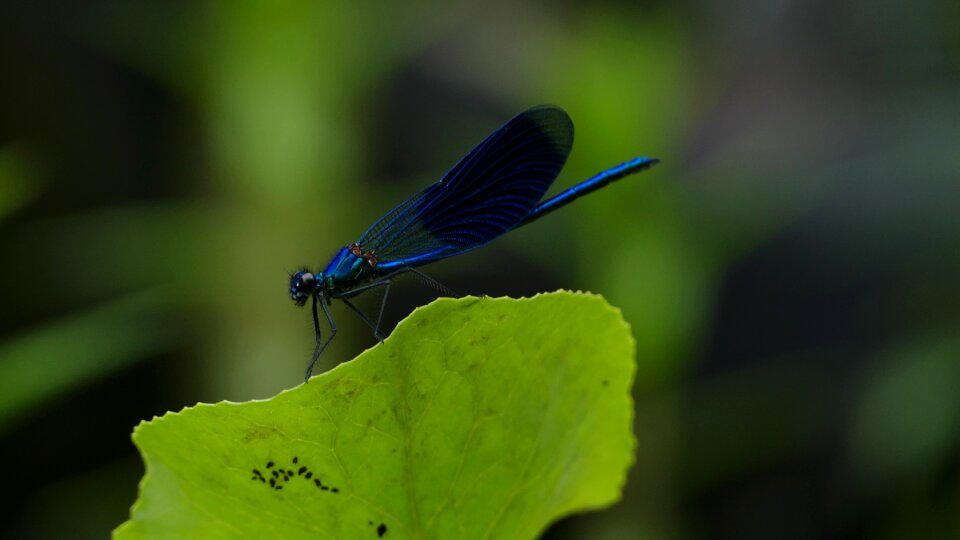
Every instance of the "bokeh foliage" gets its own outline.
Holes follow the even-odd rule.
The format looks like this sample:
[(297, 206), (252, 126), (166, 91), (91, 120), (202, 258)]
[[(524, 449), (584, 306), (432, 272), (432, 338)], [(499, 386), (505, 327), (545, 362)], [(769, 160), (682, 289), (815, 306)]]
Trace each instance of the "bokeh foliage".
[[(528, 106), (548, 101), (565, 107), (578, 127), (574, 150), (558, 188), (637, 154), (657, 155), (664, 163), (469, 255), (431, 267), (430, 274), (463, 293), (518, 296), (561, 287), (597, 291), (622, 308), (637, 337), (637, 422), (646, 434), (623, 503), (601, 514), (565, 521), (547, 533), (553, 537), (622, 538), (836, 536), (955, 536), (959, 493), (956, 401), (946, 384), (958, 361), (960, 209), (957, 2), (734, 3), (355, 2), (348, 4), (287, 0), (273, 3), (165, 2), (10, 2), (0, 19), (4, 82), (0, 87), (0, 236), (3, 246), (0, 444), (19, 502), (6, 508), (5, 535), (31, 538), (100, 537), (125, 516), (141, 469), (126, 434), (139, 420), (200, 401), (265, 397), (296, 383), (313, 344), (309, 315), (288, 305), (284, 273), (304, 263), (314, 268), (399, 200), (432, 181), (495, 126)], [(324, 359), (327, 369), (374, 342), (364, 326), (343, 314), (340, 335)], [(392, 291), (391, 323), (431, 297), (412, 279)]]

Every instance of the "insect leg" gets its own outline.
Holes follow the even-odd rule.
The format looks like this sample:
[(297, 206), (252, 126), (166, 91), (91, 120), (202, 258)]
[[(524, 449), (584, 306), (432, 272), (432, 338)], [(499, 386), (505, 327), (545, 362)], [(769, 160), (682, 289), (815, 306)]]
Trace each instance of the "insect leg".
[(319, 320), (318, 313), (316, 308), (317, 304), (317, 296), (313, 296), (312, 308), (316, 334), (316, 344), (313, 356), (305, 374), (305, 382), (308, 382), (314, 367), (320, 355), (326, 347), (335, 336), (337, 332), (337, 328), (324, 299), (320, 298), (320, 304), (331, 328), (331, 334), (321, 345), (321, 335), (319, 327)]
[(337, 298), (343, 299), (347, 297), (347, 299), (355, 297), (364, 292), (371, 289), (388, 284), (390, 280), (397, 273), (395, 272), (379, 280), (350, 290), (341, 294)]
[(442, 293), (455, 298), (460, 296), (458, 293), (422, 272), (412, 267), (408, 267), (403, 270), (406, 270), (415, 273), (422, 279)]
[[(392, 281), (387, 281), (384, 292), (383, 299), (382, 297), (381, 305), (377, 319), (376, 325), (374, 330), (375, 335), (379, 333), (380, 326), (387, 301), (388, 296)], [(381, 338), (381, 342), (383, 341)]]
[(361, 286), (341, 295), (340, 298), (351, 298), (369, 289), (389, 284), (394, 278), (406, 273), (411, 272), (417, 275), (424, 281), (438, 290), (442, 293), (454, 297), (459, 297), (460, 295), (448, 287), (413, 267), (404, 267), (383, 276), (377, 281)]
[[(378, 280), (358, 287), (343, 293), (336, 297), (341, 300), (369, 326), (373, 329), (375, 337), (383, 343), (385, 336), (379, 331), (385, 309), (392, 280), (399, 275), (409, 272), (415, 273), (423, 280), (445, 294), (455, 297), (459, 296), (456, 292), (416, 269), (412, 267), (403, 267), (382, 277)], [(377, 319), (375, 323), (349, 300), (367, 291), (379, 287), (385, 287), (385, 289)], [(326, 312), (326, 304), (321, 303)]]
[(374, 324), (362, 311), (346, 298), (341, 298), (341, 300), (363, 320), (374, 332), (375, 337), (381, 342), (385, 339), (380, 333), (377, 325)]

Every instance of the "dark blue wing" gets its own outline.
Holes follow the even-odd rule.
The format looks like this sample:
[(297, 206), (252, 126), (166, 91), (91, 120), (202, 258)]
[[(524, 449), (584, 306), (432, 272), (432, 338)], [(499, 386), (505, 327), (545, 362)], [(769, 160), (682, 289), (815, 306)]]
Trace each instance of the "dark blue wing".
[(517, 226), (539, 202), (564, 165), (573, 144), (573, 126), (569, 117), (562, 109), (552, 106), (539, 106), (521, 113), (492, 133), (470, 152), (439, 181), (402, 203), (371, 226), (358, 242), (362, 249), (376, 253), (379, 269), (385, 271), (402, 266), (412, 266), (443, 258), (475, 248), (492, 240)]

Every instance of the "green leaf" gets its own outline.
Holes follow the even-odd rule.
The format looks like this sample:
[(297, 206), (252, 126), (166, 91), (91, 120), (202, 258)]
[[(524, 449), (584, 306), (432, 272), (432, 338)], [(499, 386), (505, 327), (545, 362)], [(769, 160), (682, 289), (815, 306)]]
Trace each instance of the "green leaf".
[(147, 471), (129, 521), (115, 531), (115, 538), (378, 538), (534, 538), (561, 515), (608, 506), (618, 500), (636, 447), (632, 432), (633, 339), (619, 311), (594, 294), (558, 292), (527, 299), (491, 298), (440, 299), (416, 311), (399, 325), (387, 341), (305, 384), (262, 402), (203, 404), (138, 425), (133, 438), (143, 455)]

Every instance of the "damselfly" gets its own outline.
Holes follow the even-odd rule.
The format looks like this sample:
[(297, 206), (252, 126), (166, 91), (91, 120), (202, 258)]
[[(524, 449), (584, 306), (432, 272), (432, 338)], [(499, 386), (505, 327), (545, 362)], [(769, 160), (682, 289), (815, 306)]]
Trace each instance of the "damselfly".
[[(380, 326), (390, 287), (394, 279), (410, 271), (436, 284), (433, 280), (418, 270), (419, 266), (475, 249), (511, 230), (534, 221), (559, 208), (620, 178), (647, 169), (658, 162), (656, 158), (638, 157), (602, 172), (544, 201), (540, 201), (565, 164), (573, 143), (573, 123), (565, 112), (556, 106), (538, 106), (521, 113), (493, 132), (463, 158), (437, 182), (403, 202), (378, 220), (355, 242), (339, 250), (323, 271), (314, 273), (304, 269), (290, 275), (290, 295), (299, 307), (311, 299), (316, 345), (305, 376), (308, 380), (318, 357), (336, 334), (336, 325), (328, 307), (334, 299), (341, 300), (373, 329), (376, 338), (384, 340)], [(349, 300), (360, 294), (382, 286), (384, 294), (376, 321), (368, 317)], [(330, 327), (330, 335), (323, 341), (317, 305), (322, 309)]]

